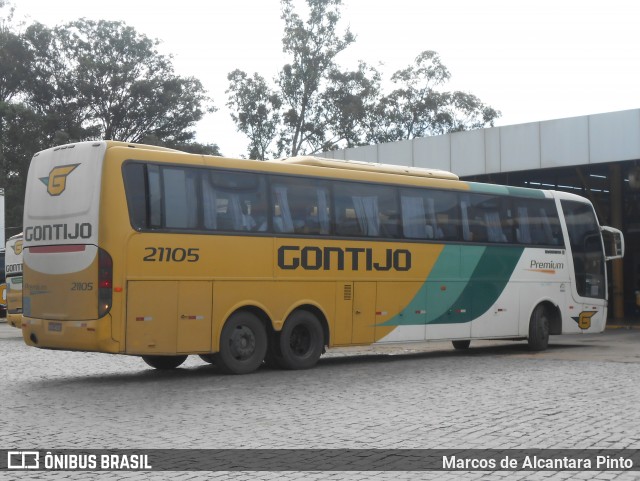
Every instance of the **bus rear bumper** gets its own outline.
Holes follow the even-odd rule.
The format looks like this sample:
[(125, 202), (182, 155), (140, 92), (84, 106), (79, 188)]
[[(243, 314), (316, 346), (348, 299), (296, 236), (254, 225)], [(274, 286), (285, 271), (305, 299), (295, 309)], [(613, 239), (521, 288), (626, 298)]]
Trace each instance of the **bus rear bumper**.
[(22, 322), (22, 334), (26, 345), (47, 349), (56, 349), (113, 353), (119, 353), (119, 343), (111, 339), (111, 319), (109, 315), (98, 320), (78, 321), (58, 321), (38, 319), (23, 317)]
[(7, 323), (11, 326), (20, 329), (22, 324), (22, 314), (16, 314), (8, 313), (7, 316)]

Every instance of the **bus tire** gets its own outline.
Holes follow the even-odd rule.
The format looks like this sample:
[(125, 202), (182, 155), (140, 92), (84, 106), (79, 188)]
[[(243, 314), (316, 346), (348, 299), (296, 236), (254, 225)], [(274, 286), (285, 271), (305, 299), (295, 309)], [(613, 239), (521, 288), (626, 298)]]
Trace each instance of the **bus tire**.
[(286, 321), (280, 335), (280, 344), (281, 364), (284, 368), (293, 370), (308, 369), (315, 366), (323, 350), (324, 344), (324, 338), (322, 326), (315, 315), (305, 310), (297, 310)]
[(169, 370), (174, 369), (181, 365), (185, 361), (187, 357), (186, 355), (168, 356), (151, 355), (149, 356), (142, 356), (142, 358), (146, 364), (156, 369), (163, 370)]
[(528, 346), (531, 351), (542, 351), (547, 348), (549, 339), (549, 319), (547, 311), (544, 306), (540, 304), (534, 310), (531, 316), (529, 328)]
[(267, 334), (264, 326), (260, 319), (251, 312), (244, 311), (236, 313), (229, 317), (222, 330), (220, 338), (220, 351), (215, 355), (214, 361), (223, 371), (232, 374), (245, 374), (255, 371), (263, 362), (267, 348)]
[(470, 340), (453, 340), (452, 343), (454, 349), (459, 350), (465, 350), (469, 348), (470, 344)]

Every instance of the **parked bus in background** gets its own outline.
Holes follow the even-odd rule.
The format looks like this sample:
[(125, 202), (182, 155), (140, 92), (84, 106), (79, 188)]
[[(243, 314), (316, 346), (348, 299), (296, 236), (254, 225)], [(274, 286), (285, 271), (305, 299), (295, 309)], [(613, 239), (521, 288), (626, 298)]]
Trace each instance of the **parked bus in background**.
[(0, 247), (0, 318), (6, 318), (7, 312), (7, 287), (4, 268), (5, 262), (5, 250)]
[(610, 259), (624, 255), (621, 231), (600, 226), (589, 200), (572, 194), (459, 181), (455, 174), (434, 170), (306, 157), (261, 162), (198, 155), (154, 147), (108, 141), (71, 144), (35, 154), (28, 173), (24, 214), (23, 340), (41, 348), (93, 351), (141, 356), (149, 365), (163, 370), (177, 367), (190, 355), (197, 355), (231, 373), (249, 373), (264, 363), (289, 369), (312, 368), (327, 347), (430, 340), (451, 340), (456, 349), (467, 348), (473, 339), (527, 339), (532, 350), (546, 349), (550, 334), (602, 332), (607, 318), (607, 285), (603, 231), (612, 238)]
[(7, 290), (7, 321), (9, 325), (21, 329), (22, 319), (22, 262), (23, 236), (24, 234), (20, 233), (9, 238), (6, 244), (5, 255), (5, 271)]

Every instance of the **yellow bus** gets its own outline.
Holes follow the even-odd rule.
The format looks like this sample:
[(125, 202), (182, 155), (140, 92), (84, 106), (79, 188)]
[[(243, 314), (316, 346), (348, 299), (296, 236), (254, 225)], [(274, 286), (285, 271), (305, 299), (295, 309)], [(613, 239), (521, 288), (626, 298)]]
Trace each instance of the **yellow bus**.
[(17, 328), (21, 328), (22, 314), (22, 260), (23, 234), (21, 233), (9, 238), (6, 244), (5, 255), (5, 271), (7, 291), (6, 295), (7, 307), (7, 321), (9, 325)]
[(139, 356), (152, 367), (169, 370), (182, 364), (188, 355), (198, 355), (229, 373), (250, 373), (264, 363), (293, 370), (313, 367), (327, 347), (432, 340), (451, 340), (456, 349), (468, 348), (472, 339), (527, 339), (532, 349), (546, 349), (550, 334), (602, 332), (607, 318), (607, 286), (603, 230), (614, 238), (611, 258), (622, 257), (624, 246), (620, 231), (600, 227), (589, 200), (566, 193), (463, 182), (451, 173), (434, 170), (306, 157), (264, 162), (198, 155), (141, 145), (104, 141), (72, 144), (39, 152), (32, 160), (27, 180), (24, 220), (23, 338), (27, 344), (41, 348), (105, 352)]

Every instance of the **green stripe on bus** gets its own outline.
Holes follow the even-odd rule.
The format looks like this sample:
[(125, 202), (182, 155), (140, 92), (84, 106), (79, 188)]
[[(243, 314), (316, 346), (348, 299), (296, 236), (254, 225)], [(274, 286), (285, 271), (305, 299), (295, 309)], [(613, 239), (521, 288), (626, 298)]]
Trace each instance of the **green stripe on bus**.
[(471, 321), (481, 316), (495, 303), (507, 284), (524, 250), (524, 247), (504, 246), (461, 246), (457, 245), (444, 248), (427, 280), (402, 312), (380, 325), (385, 326), (462, 323)]
[(472, 192), (499, 195), (506, 195), (531, 198), (545, 198), (545, 194), (542, 190), (519, 187), (515, 187), (490, 184), (482, 184), (470, 182), (468, 184)]

